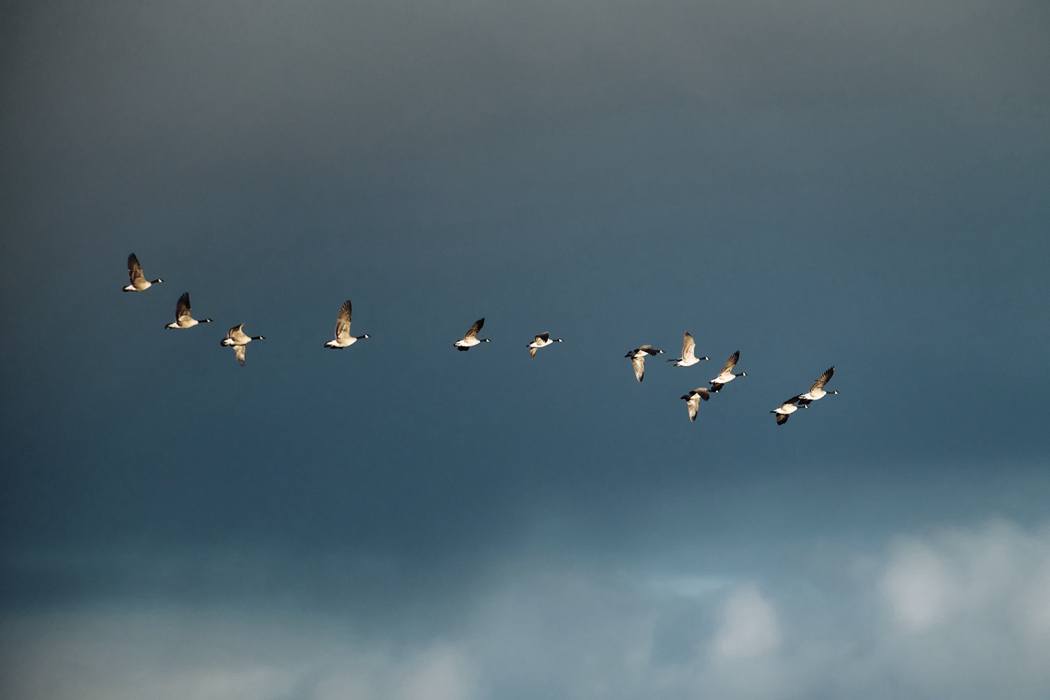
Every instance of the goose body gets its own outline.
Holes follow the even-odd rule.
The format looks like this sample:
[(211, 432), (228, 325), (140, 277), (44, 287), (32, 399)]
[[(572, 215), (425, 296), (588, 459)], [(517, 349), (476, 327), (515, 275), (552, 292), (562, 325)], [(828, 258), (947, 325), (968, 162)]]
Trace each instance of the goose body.
[(700, 404), (701, 400), (705, 401), (709, 400), (711, 392), (707, 387), (698, 387), (679, 397), (686, 402), (687, 411), (690, 422), (695, 422), (698, 413), (700, 408)]
[(243, 367), (246, 362), (246, 348), (248, 344), (255, 340), (265, 340), (265, 336), (251, 336), (245, 333), (243, 329), (244, 324), (242, 323), (230, 328), (220, 344), (222, 347), (232, 347), (237, 361)]
[(690, 332), (686, 331), (683, 335), (683, 339), (681, 357), (669, 360), (675, 367), (689, 367), (709, 359), (706, 355), (699, 358), (695, 356), (695, 341)]
[(800, 395), (800, 404), (807, 406), (811, 403), (819, 400), (828, 395), (838, 395), (838, 390), (826, 390), (825, 385), (832, 377), (834, 373), (834, 367), (829, 367), (822, 375), (815, 380), (808, 392)]
[(334, 339), (324, 343), (324, 348), (335, 349), (343, 349), (351, 346), (360, 340), (369, 339), (370, 336), (366, 333), (356, 337), (350, 334), (350, 330), (352, 314), (352, 307), (351, 300), (347, 299), (341, 306), (338, 313), (334, 334)]
[(458, 351), (466, 351), (482, 343), (490, 342), (489, 338), (478, 338), (476, 334), (483, 328), (485, 320), (484, 317), (477, 320), (468, 330), (461, 339), (457, 340), (453, 345)]
[(645, 367), (645, 358), (648, 356), (653, 356), (664, 353), (664, 351), (649, 344), (644, 344), (636, 348), (627, 352), (624, 357), (630, 359), (635, 378), (639, 382), (644, 381)]
[(727, 384), (733, 381), (738, 377), (742, 377), (746, 376), (746, 372), (742, 372), (738, 374), (733, 372), (735, 366), (739, 360), (740, 355), (740, 351), (738, 350), (728, 357), (719, 374), (709, 382), (711, 392), (718, 392)]
[(148, 290), (152, 285), (164, 283), (160, 278), (150, 280), (145, 277), (142, 266), (134, 253), (128, 255), (127, 263), (129, 278), (129, 284), (123, 287), (121, 291), (128, 292), (142, 292)]
[(198, 320), (192, 317), (191, 307), (189, 293), (185, 291), (178, 299), (176, 307), (175, 321), (167, 324), (164, 328), (171, 329), (188, 329), (200, 324), (212, 323), (212, 319), (208, 318)]
[(808, 407), (806, 404), (801, 404), (801, 395), (797, 395), (785, 401), (775, 409), (769, 412), (775, 415), (775, 420), (777, 425), (782, 425), (786, 423), (790, 416), (798, 410), (799, 406)]
[(560, 343), (564, 340), (561, 338), (550, 338), (550, 332), (544, 332), (536, 335), (531, 343), (527, 345), (530, 357), (535, 358), (538, 350), (556, 343)]

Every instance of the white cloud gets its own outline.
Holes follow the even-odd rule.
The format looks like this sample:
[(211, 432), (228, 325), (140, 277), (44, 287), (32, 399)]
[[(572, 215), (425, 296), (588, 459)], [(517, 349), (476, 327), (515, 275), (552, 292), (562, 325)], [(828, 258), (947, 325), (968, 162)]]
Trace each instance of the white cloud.
[(731, 594), (723, 605), (721, 626), (714, 640), (713, 647), (715, 654), (719, 657), (729, 659), (759, 657), (774, 651), (780, 646), (780, 631), (775, 609), (762, 595), (754, 584), (749, 584), (740, 587)]

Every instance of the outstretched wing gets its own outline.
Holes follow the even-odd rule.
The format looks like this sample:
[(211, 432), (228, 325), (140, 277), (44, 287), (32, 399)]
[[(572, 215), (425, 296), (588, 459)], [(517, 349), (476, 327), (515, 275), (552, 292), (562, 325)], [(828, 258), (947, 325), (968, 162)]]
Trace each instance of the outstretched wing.
[(782, 425), (787, 422), (790, 416), (789, 414), (775, 414), (775, 420), (777, 425)]
[(479, 331), (483, 328), (485, 320), (484, 317), (477, 320), (464, 335), (464, 339), (476, 337)]
[(834, 367), (832, 366), (827, 369), (822, 375), (815, 380), (811, 387), (810, 391), (814, 391), (818, 389), (822, 389), (832, 377), (834, 373)]
[(184, 319), (188, 319), (192, 317), (190, 299), (188, 292), (184, 292), (178, 299), (176, 307), (176, 320), (180, 321)]
[(246, 353), (247, 345), (237, 345), (232, 348), (237, 361), (240, 366), (244, 366), (246, 363)]
[(350, 333), (352, 310), (351, 300), (347, 299), (341, 306), (338, 313), (335, 329), (335, 338), (348, 338)]
[(144, 279), (144, 275), (142, 267), (137, 257), (134, 253), (129, 254), (127, 262), (130, 282), (134, 284), (136, 280), (140, 280)]
[(739, 359), (741, 351), (737, 350), (727, 359), (721, 370), (722, 373), (731, 372), (737, 363)]
[(699, 394), (694, 394), (686, 401), (686, 405), (689, 418), (691, 422), (695, 422), (699, 410), (700, 402)]
[(541, 342), (545, 342), (549, 339), (550, 333), (548, 332), (544, 332), (536, 335), (534, 340), (538, 343)]
[(634, 374), (638, 382), (642, 382), (644, 378), (645, 368), (645, 356), (643, 355), (638, 357), (632, 357), (631, 362)]
[(690, 359), (694, 357), (695, 347), (695, 341), (693, 337), (689, 332), (685, 332), (683, 336), (682, 350), (681, 359)]

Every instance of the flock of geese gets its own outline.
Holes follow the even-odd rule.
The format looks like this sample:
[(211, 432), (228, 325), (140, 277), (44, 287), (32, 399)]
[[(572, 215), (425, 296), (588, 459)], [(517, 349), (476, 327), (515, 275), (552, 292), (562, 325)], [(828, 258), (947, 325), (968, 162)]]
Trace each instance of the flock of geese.
[[(690, 421), (695, 423), (702, 401), (706, 401), (736, 379), (746, 377), (746, 372), (734, 372), (741, 356), (739, 349), (728, 357), (717, 376), (709, 380), (708, 385), (695, 388), (682, 395)], [(805, 408), (829, 395), (837, 395), (838, 391), (824, 388), (834, 373), (834, 367), (829, 367), (813, 382), (808, 391), (789, 398), (772, 410), (777, 425), (783, 425), (800, 407)], [(339, 308), (333, 339), (324, 343), (323, 347), (330, 349), (344, 349), (370, 337), (366, 332), (356, 336), (351, 335), (352, 305), (348, 298)], [(242, 367), (246, 362), (246, 348), (252, 342), (266, 339), (261, 335), (250, 335), (244, 331), (244, 322), (229, 328), (219, 345), (232, 349), (236, 360)], [(182, 330), (213, 322), (211, 318), (195, 319), (192, 314), (189, 292), (184, 292), (176, 302), (175, 320), (165, 325), (167, 329)], [(136, 255), (132, 252), (128, 258), (129, 284), (123, 287), (123, 292), (143, 292), (164, 281), (159, 278), (151, 280), (146, 277)], [(665, 351), (650, 344), (644, 344), (624, 354), (630, 361), (637, 382), (644, 381), (646, 358), (661, 354)], [(695, 353), (695, 339), (687, 330), (683, 335), (681, 357), (668, 360), (675, 367), (690, 367), (708, 360), (707, 356), (697, 357)], [(478, 338), (486, 319), (481, 318), (473, 323), (463, 336), (452, 344), (456, 350), (465, 352), (479, 345), (490, 342), (488, 338)], [(549, 331), (536, 334), (527, 347), (530, 357), (535, 358), (539, 350), (561, 342), (563, 338), (551, 338)]]

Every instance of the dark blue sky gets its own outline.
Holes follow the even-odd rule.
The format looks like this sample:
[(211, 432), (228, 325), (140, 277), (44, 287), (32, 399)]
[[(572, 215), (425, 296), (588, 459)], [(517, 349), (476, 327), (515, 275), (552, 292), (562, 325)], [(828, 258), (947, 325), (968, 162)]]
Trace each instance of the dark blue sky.
[[(994, 639), (975, 619), (1007, 632), (1018, 659), (1048, 651), (1050, 616), (1032, 632), (981, 608), (1050, 573), (1046, 349), (1050, 340), (1050, 82), (1050, 12), (1039, 2), (831, 3), (593, 3), (571, 4), (444, 3), (26, 3), (9, 6), (0, 34), (0, 205), (3, 215), (2, 568), (3, 661), (9, 697), (67, 697), (33, 668), (53, 668), (85, 697), (134, 697), (141, 689), (122, 663), (84, 679), (69, 664), (86, 642), (127, 654), (105, 631), (140, 627), (141, 667), (176, 697), (416, 697), (614, 697), (682, 697), (701, 691), (730, 697), (945, 696), (1014, 684), (1041, 698), (1050, 685), (1037, 666), (998, 667), (978, 643), (936, 659), (904, 653), (915, 640)], [(714, 361), (685, 370), (650, 361), (645, 384), (635, 384), (623, 352), (648, 341), (676, 356), (684, 328)], [(768, 411), (834, 363), (840, 392), (776, 429)], [(690, 425), (678, 395), (708, 379), (735, 348), (748, 376), (721, 392)], [(354, 299), (354, 328), (373, 338), (340, 354), (321, 350), (344, 298)], [(265, 336), (241, 370), (217, 341), (239, 321)], [(182, 290), (217, 324), (177, 333), (163, 330)], [(166, 284), (139, 295), (120, 294), (129, 251)], [(467, 354), (449, 346), (480, 315), (493, 342)], [(319, 638), (344, 651), (331, 671), (307, 663)], [(566, 341), (530, 362), (524, 345), (547, 328)], [(813, 610), (843, 610), (853, 622), (832, 635), (814, 622)], [(229, 645), (266, 644), (242, 659), (202, 651), (230, 635)], [(630, 651), (601, 644), (608, 635), (638, 642)], [(982, 559), (986, 545), (1013, 564)], [(229, 619), (220, 634), (199, 620)]]

